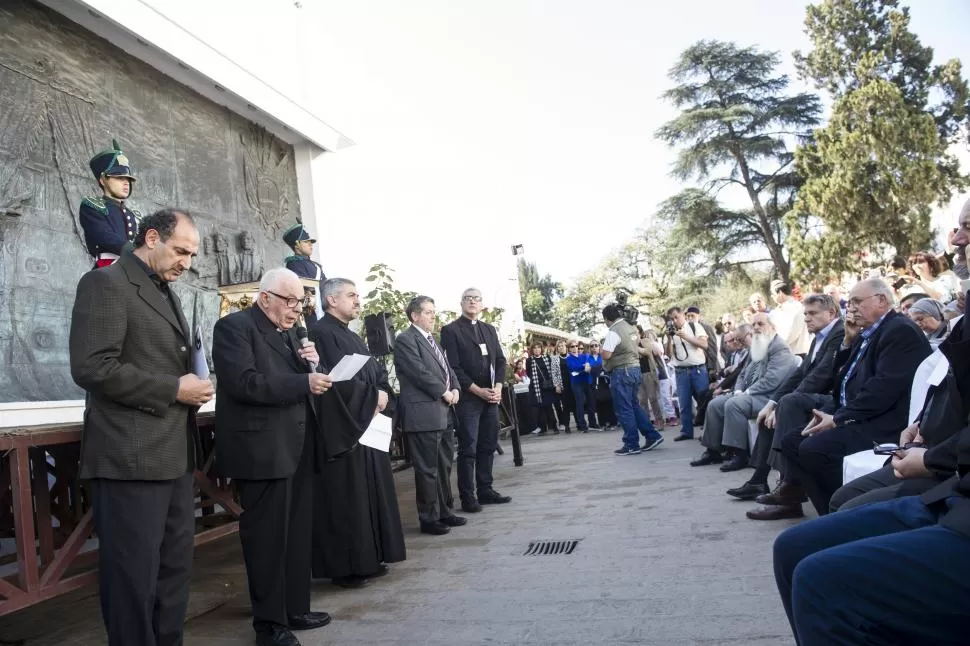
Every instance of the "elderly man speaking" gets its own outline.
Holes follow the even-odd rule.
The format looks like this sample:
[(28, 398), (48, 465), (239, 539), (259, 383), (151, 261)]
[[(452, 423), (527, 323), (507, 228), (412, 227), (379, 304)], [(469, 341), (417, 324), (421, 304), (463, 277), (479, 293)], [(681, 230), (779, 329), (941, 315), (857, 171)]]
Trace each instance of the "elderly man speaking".
[(723, 472), (745, 469), (749, 460), (749, 452), (746, 439), (749, 419), (754, 419), (776, 389), (788, 376), (796, 366), (796, 362), (785, 340), (778, 335), (767, 314), (759, 313), (754, 315), (752, 322), (754, 333), (751, 338), (750, 361), (740, 375), (733, 391), (719, 394), (708, 406), (702, 442), (706, 449), (701, 458), (691, 463), (694, 467), (721, 462), (722, 444), (725, 438), (730, 438), (732, 458), (720, 467)]

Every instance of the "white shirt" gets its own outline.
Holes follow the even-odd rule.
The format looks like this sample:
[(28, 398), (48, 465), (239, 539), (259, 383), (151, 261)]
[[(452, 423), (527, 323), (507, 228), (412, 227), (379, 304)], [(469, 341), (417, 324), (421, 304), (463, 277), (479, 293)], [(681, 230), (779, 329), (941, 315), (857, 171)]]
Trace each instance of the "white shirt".
[[(706, 365), (707, 357), (705, 349), (694, 345), (683, 339), (678, 336), (674, 336), (672, 340), (673, 357), (671, 357), (672, 364), (676, 367), (697, 367)], [(684, 330), (699, 340), (703, 339), (708, 340), (706, 332), (700, 323), (694, 323), (692, 328), (690, 322), (686, 322), (680, 329)]]
[(620, 342), (620, 337), (611, 327), (606, 336), (602, 345), (602, 351), (610, 352), (612, 353)]

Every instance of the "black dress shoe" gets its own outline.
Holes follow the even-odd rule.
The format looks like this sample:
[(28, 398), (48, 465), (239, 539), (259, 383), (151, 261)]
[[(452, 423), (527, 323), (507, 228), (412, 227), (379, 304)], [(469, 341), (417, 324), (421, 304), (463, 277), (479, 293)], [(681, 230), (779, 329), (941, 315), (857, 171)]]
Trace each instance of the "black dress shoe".
[(695, 439), (693, 435), (688, 435), (680, 434), (674, 438), (675, 443), (676, 442)]
[(288, 622), (290, 630), (310, 630), (322, 627), (328, 625), (331, 621), (331, 616), (325, 612), (317, 612), (311, 611), (302, 615), (288, 616)]
[(455, 515), (450, 516), (441, 518), (439, 522), (449, 527), (457, 527), (465, 525), (468, 521), (463, 517)]
[(331, 578), (331, 582), (335, 585), (348, 589), (360, 589), (368, 584), (366, 578), (351, 575), (351, 576)]
[(700, 458), (694, 461), (690, 462), (690, 466), (695, 467), (704, 466), (721, 463), (723, 460), (722, 456), (718, 453), (709, 449), (704, 452)]
[(276, 624), (258, 628), (256, 642), (257, 646), (301, 646), (299, 640), (293, 634), (288, 627)]
[(481, 505), (490, 504), (502, 504), (511, 502), (511, 497), (502, 495), (495, 491), (491, 490), (483, 494), (478, 494), (478, 500)]
[(731, 472), (745, 469), (748, 465), (749, 459), (747, 455), (742, 453), (734, 455), (730, 460), (719, 467), (721, 472)]
[(433, 535), (442, 535), (447, 534), (451, 531), (449, 527), (441, 522), (438, 521), (434, 522), (420, 522), (420, 529), (421, 533)]
[(741, 500), (753, 500), (759, 496), (769, 492), (767, 483), (753, 483), (749, 481), (739, 487), (727, 490), (727, 494)]
[(461, 506), (462, 510), (467, 513), (477, 513), (482, 511), (481, 505), (477, 502), (473, 500), (466, 501), (462, 501)]
[(362, 578), (368, 579), (377, 578), (383, 577), (389, 573), (389, 568), (386, 564), (380, 563), (376, 571), (363, 575), (362, 574)]

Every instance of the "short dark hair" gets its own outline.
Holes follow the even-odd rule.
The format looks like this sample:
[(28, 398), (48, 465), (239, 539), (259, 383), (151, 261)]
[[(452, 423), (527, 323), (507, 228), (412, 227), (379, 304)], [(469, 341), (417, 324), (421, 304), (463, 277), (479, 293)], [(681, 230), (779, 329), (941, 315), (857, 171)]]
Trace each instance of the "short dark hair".
[(676, 306), (668, 309), (666, 313), (666, 315), (669, 319), (673, 314), (682, 312), (681, 308)]
[(615, 321), (620, 318), (620, 314), (619, 309), (616, 305), (610, 304), (603, 308), (602, 313), (603, 316), (606, 321)]
[(931, 298), (928, 294), (922, 293), (911, 293), (901, 299), (899, 304), (901, 308), (905, 303), (910, 302), (915, 302), (919, 300), (926, 298)]
[(431, 297), (423, 295), (418, 295), (411, 299), (406, 309), (406, 313), (409, 322), (413, 322), (412, 314), (420, 313), (424, 303), (429, 302), (434, 305), (434, 301)]
[(779, 281), (778, 283), (774, 283), (772, 286), (775, 292), (779, 292), (784, 294), (788, 296), (792, 296), (792, 287), (790, 283), (784, 282)]
[(173, 208), (165, 208), (154, 213), (142, 219), (139, 226), (139, 230), (134, 242), (135, 248), (140, 248), (144, 246), (146, 242), (146, 235), (149, 230), (156, 230), (162, 242), (167, 242), (173, 233), (180, 217), (186, 219), (194, 226), (194, 220), (189, 212), (181, 209)]
[(840, 307), (834, 300), (832, 297), (826, 294), (809, 294), (802, 299), (803, 306), (810, 305), (816, 305), (825, 310), (833, 312), (838, 316), (840, 313)]

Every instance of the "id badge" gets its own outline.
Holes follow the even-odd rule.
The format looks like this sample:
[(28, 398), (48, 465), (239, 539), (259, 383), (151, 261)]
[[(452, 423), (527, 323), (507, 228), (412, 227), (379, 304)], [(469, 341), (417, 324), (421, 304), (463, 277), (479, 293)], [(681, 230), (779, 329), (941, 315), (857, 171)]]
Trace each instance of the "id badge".
[(483, 356), (487, 356), (488, 354), (487, 344), (483, 343), (479, 344), (480, 349)]

